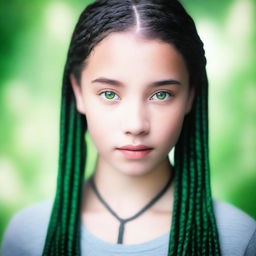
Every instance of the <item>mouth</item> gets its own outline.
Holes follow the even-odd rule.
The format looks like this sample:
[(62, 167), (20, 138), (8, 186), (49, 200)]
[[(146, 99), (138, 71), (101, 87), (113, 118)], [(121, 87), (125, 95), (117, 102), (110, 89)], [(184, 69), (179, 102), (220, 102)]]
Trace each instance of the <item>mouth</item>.
[(131, 145), (127, 145), (116, 149), (119, 151), (123, 154), (125, 158), (130, 159), (141, 159), (147, 156), (153, 149), (154, 148), (143, 145), (135, 145), (137, 146)]

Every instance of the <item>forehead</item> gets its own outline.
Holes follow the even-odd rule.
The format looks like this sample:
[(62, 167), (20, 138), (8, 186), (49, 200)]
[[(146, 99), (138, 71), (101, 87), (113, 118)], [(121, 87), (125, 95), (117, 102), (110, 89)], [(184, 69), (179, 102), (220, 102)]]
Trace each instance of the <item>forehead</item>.
[(96, 75), (104, 73), (123, 78), (128, 78), (135, 75), (142, 76), (143, 74), (148, 77), (150, 76), (154, 77), (159, 75), (162, 76), (166, 75), (180, 76), (187, 78), (188, 74), (184, 60), (180, 53), (175, 48), (173, 45), (154, 39), (146, 39), (132, 32), (123, 32), (119, 33), (115, 32), (110, 34), (96, 45), (90, 54), (87, 59), (87, 64), (83, 72), (88, 75)]

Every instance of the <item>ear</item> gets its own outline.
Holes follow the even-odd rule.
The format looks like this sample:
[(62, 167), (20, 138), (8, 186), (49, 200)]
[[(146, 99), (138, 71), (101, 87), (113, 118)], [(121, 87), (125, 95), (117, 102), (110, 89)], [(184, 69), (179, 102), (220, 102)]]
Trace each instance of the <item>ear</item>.
[(186, 113), (184, 114), (187, 114), (191, 111), (195, 95), (195, 87), (193, 86), (192, 85), (189, 89), (188, 101), (187, 104), (186, 109)]
[(77, 109), (81, 114), (85, 114), (85, 111), (83, 101), (83, 97), (81, 87), (78, 83), (76, 78), (75, 78), (73, 74), (71, 74), (70, 77), (70, 81), (75, 97), (76, 101), (76, 105)]

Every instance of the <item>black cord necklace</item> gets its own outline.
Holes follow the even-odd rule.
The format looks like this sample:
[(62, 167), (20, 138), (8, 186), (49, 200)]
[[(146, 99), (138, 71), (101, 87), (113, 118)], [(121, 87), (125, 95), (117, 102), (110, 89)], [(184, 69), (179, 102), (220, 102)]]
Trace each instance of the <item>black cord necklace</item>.
[(124, 231), (126, 222), (130, 221), (134, 219), (140, 215), (144, 212), (150, 207), (165, 193), (172, 182), (174, 177), (174, 173), (173, 171), (173, 175), (170, 176), (170, 178), (167, 183), (157, 195), (147, 204), (137, 213), (131, 217), (125, 219), (121, 218), (112, 210), (108, 204), (102, 197), (96, 187), (93, 177), (89, 180), (89, 182), (92, 188), (99, 200), (106, 208), (120, 223), (119, 229), (117, 242), (118, 244), (122, 244), (123, 242)]

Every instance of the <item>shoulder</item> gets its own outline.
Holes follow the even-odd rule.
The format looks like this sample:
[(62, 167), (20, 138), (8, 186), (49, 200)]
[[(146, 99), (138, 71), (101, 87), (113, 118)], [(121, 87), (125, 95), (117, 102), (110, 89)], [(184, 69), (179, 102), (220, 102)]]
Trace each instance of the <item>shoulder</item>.
[(245, 251), (247, 256), (251, 256), (256, 255), (255, 247), (251, 246), (256, 243), (255, 229), (256, 231), (256, 221), (246, 213), (234, 206), (230, 204), (214, 199), (213, 202), (214, 209), (219, 235), (220, 244), (223, 255), (231, 255), (236, 256), (244, 255)]
[(14, 256), (18, 255), (20, 256), (27, 255), (25, 256), (34, 255), (41, 255), (47, 231), (48, 224), (51, 212), (53, 200), (46, 200), (32, 205), (21, 210), (16, 213), (12, 218), (7, 227), (5, 231), (1, 248), (1, 255), (6, 256)]

